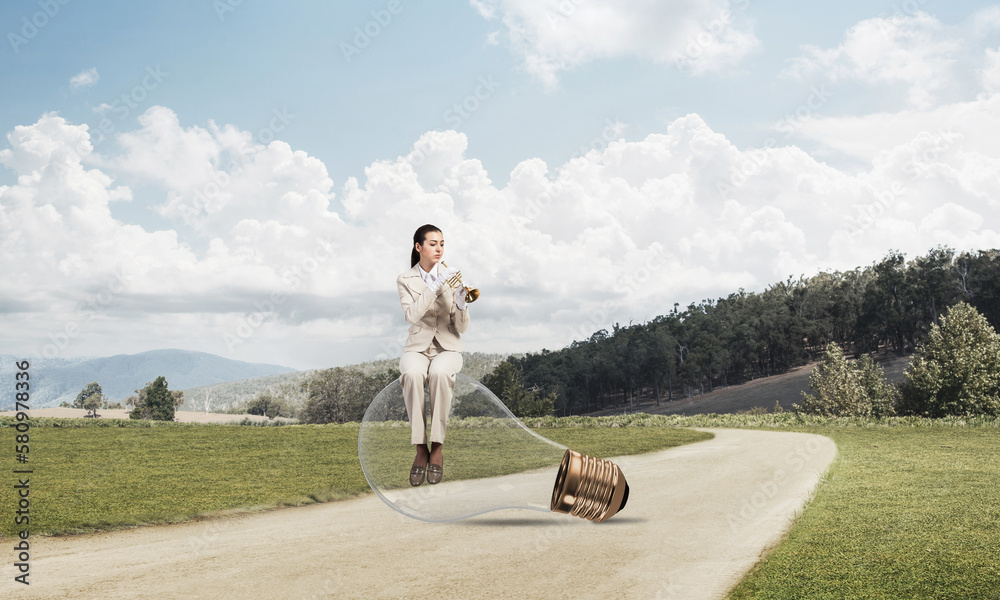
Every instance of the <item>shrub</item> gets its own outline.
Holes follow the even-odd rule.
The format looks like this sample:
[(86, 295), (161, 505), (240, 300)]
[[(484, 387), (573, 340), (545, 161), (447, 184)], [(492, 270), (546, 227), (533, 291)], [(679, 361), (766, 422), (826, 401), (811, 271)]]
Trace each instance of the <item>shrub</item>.
[(886, 381), (882, 368), (867, 355), (852, 363), (847, 361), (841, 348), (836, 343), (830, 343), (826, 348), (820, 363), (810, 375), (809, 382), (815, 394), (803, 393), (803, 403), (792, 405), (796, 412), (829, 416), (883, 417), (893, 414), (898, 395), (897, 390)]
[(916, 353), (904, 373), (905, 379), (901, 387), (900, 413), (931, 417), (954, 416), (1000, 415), (1000, 336), (977, 310), (964, 302), (951, 307), (931, 329), (925, 341), (917, 347)]

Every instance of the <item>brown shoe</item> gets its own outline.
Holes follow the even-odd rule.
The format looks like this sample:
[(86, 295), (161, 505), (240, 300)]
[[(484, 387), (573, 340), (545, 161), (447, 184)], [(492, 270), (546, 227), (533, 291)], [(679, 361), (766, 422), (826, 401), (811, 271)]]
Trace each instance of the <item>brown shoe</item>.
[(413, 486), (418, 486), (422, 484), (424, 480), (425, 476), (425, 469), (426, 465), (421, 466), (419, 465), (415, 465), (411, 467), (409, 478), (410, 484)]
[(428, 464), (427, 469), (427, 479), (428, 483), (432, 484), (436, 484), (440, 482), (443, 476), (443, 465)]

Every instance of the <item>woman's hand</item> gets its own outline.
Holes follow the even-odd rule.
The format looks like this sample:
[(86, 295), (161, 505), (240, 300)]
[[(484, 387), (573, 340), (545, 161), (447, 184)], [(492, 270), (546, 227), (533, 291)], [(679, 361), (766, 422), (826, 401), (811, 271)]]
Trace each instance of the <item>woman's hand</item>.
[(442, 269), (439, 265), (438, 270), (438, 280), (444, 282), (456, 274), (460, 274), (460, 270), (454, 267), (449, 267)]
[(440, 276), (428, 284), (428, 288), (437, 293), (445, 283), (445, 278)]
[(465, 310), (467, 307), (467, 303), (465, 299), (466, 295), (466, 290), (467, 286), (463, 286), (455, 290), (455, 294), (454, 298), (456, 306), (460, 310)]

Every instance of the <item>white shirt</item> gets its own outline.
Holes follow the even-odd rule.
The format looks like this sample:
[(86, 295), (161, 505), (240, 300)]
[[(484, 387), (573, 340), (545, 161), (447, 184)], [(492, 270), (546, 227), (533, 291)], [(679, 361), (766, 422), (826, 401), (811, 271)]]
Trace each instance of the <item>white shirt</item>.
[[(423, 280), (429, 287), (431, 283), (436, 282), (439, 272), (440, 261), (433, 266), (430, 272), (425, 272), (418, 261), (418, 270)], [(461, 293), (456, 293), (456, 305), (459, 310), (464, 310), (467, 308), (467, 304), (465, 300), (465, 294)], [(446, 285), (445, 281), (442, 285)]]

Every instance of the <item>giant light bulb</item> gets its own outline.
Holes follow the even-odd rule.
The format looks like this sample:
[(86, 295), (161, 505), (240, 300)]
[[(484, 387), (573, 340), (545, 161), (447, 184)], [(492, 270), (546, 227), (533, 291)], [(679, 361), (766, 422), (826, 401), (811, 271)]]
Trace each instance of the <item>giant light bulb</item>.
[[(359, 457), (366, 479), (379, 498), (396, 511), (413, 518), (433, 522), (455, 521), (498, 509), (515, 508), (562, 512), (600, 523), (619, 512), (627, 501), (629, 488), (621, 469), (612, 462), (583, 455), (533, 432), (514, 416), (490, 390), (474, 379), (458, 372), (444, 440), (444, 479), (438, 484), (409, 485), (409, 471), (415, 454), (400, 379), (393, 381), (376, 396), (365, 413), (359, 432)], [(429, 394), (425, 388), (425, 415), (430, 413)]]

